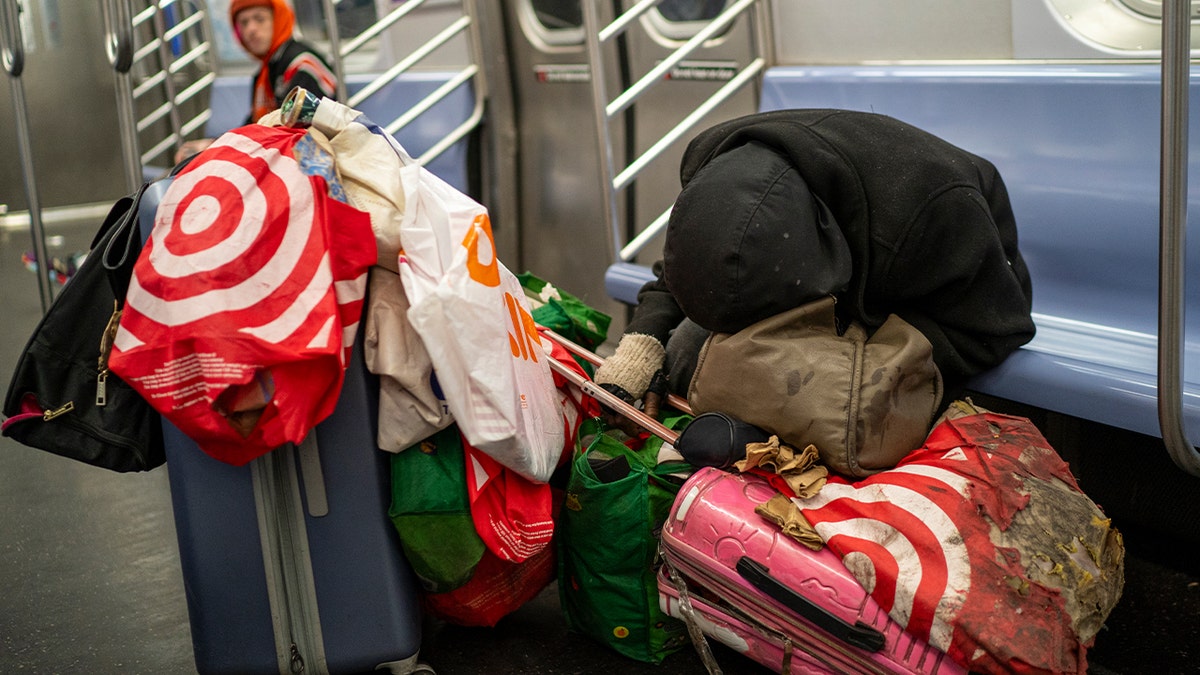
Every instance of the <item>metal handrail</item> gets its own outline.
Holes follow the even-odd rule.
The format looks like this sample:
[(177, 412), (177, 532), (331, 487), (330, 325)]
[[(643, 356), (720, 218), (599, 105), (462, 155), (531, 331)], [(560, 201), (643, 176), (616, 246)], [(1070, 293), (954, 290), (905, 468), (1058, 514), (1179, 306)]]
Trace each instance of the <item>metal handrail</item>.
[(611, 119), (634, 103), (648, 89), (659, 82), (682, 60), (724, 29), (750, 7), (759, 0), (741, 0), (733, 5), (727, 7), (706, 26), (615, 99), (606, 106), (606, 115)]
[(336, 95), (338, 99), (344, 101), (347, 96), (346, 74), (343, 58), (339, 57), (341, 53), (340, 40), (340, 32), (337, 21), (336, 6), (341, 0), (324, 0), (323, 7), (327, 33), (330, 44), (331, 52), (334, 56), (332, 64), (334, 70)]
[(590, 81), (595, 114), (594, 119), (599, 147), (601, 175), (604, 179), (602, 186), (603, 197), (601, 201), (603, 221), (609, 225), (610, 235), (608, 241), (610, 259), (614, 259), (622, 246), (616, 191), (611, 182), (616, 172), (612, 138), (608, 117), (605, 110), (608, 99), (603, 58), (599, 12), (596, 0), (583, 0), (582, 4), (585, 33), (585, 43), (590, 73)]
[(408, 71), (415, 65), (454, 37), (460, 34), (471, 25), (471, 17), (463, 16), (448, 26), (387, 70), (348, 100), (347, 106), (354, 107), (384, 87), (401, 74)]
[(18, 151), (30, 218), (32, 243), (38, 264), (38, 280), (39, 296), (43, 313), (47, 312), (52, 302), (49, 258), (45, 242), (45, 234), (32, 157), (32, 147), (29, 127), (28, 110), (21, 76), (25, 62), (23, 44), (19, 20), (19, 9), (15, 0), (0, 0), (0, 50), (4, 66), (9, 78), (13, 101)]
[[(753, 61), (672, 129), (667, 134), (633, 162), (613, 180), (614, 188), (618, 190), (627, 187), (645, 167), (651, 161), (666, 151), (668, 147), (692, 129), (707, 115), (719, 105), (730, 98), (753, 80), (765, 68), (766, 60), (761, 57)], [(619, 260), (626, 262), (632, 261), (667, 225), (671, 208), (667, 207), (652, 223), (642, 230), (624, 247), (619, 250)]]
[[(171, 134), (167, 137), (176, 143), (182, 143), (182, 138), (180, 134), (182, 124), (179, 113), (175, 79), (168, 75), (162, 83), (165, 93), (168, 120)], [(157, 36), (159, 60), (162, 70), (173, 74), (172, 63), (172, 54), (168, 32), (163, 16), (162, 7), (160, 3), (159, 11), (155, 13), (153, 22), (154, 30)], [(138, 125), (140, 130), (143, 126), (144, 121)]]
[(613, 260), (632, 261), (667, 225), (670, 207), (625, 244), (617, 204), (617, 193), (630, 187), (644, 170), (687, 134), (718, 106), (731, 98), (743, 88), (757, 79), (766, 68), (767, 60), (763, 55), (770, 52), (769, 37), (760, 24), (761, 20), (755, 22), (754, 38), (759, 55), (648, 148), (618, 172), (614, 155), (610, 123), (639, 99), (653, 86), (662, 82), (681, 61), (753, 8), (761, 12), (765, 10), (758, 0), (741, 0), (728, 6), (692, 37), (610, 102), (608, 98), (602, 48), (625, 33), (639, 17), (657, 5), (662, 0), (642, 0), (618, 16), (607, 25), (601, 27), (596, 0), (583, 2), (586, 46), (590, 68), (597, 138), (600, 145), (601, 172), (604, 178), (602, 207), (604, 221), (610, 228), (610, 253)]
[(115, 73), (118, 121), (121, 139), (123, 163), (127, 189), (132, 192), (142, 183), (141, 166), (137, 145), (137, 132), (130, 69), (135, 60), (132, 39), (133, 20), (128, 0), (103, 0), (101, 7), (105, 34), (106, 53)]
[(1165, 0), (1163, 4), (1162, 95), (1160, 154), (1160, 245), (1158, 369), (1158, 413), (1162, 437), (1170, 456), (1177, 466), (1190, 474), (1200, 476), (1200, 455), (1190, 440), (1184, 425), (1182, 371), (1185, 354), (1184, 343), (1186, 231), (1187, 219), (1188, 101), (1190, 57), (1190, 3), (1186, 0)]
[(106, 44), (106, 51), (110, 64), (119, 73), (127, 73), (133, 63), (132, 32), (132, 25), (130, 8), (127, 0), (105, 0), (102, 12), (105, 26)]
[(734, 95), (761, 73), (765, 67), (766, 59), (758, 58), (751, 62), (734, 77), (648, 149), (632, 162), (619, 174), (613, 179), (614, 187), (619, 190), (627, 187), (648, 164), (659, 156), (672, 144), (679, 140), (702, 120), (704, 116)]
[(364, 45), (408, 14), (420, 7), (426, 0), (411, 0), (392, 10), (388, 15), (377, 21), (349, 42), (339, 51), (334, 52), (344, 58), (355, 52)]
[[(212, 34), (207, 19), (208, 8), (205, 0), (148, 0), (148, 6), (135, 13), (131, 13), (127, 0), (104, 0), (103, 6), (107, 35), (128, 35), (129, 64), (113, 62), (114, 68), (119, 65), (125, 68), (117, 70), (118, 113), (127, 179), (133, 189), (143, 181), (142, 168), (167, 155), (190, 134), (202, 129), (211, 117), (211, 111), (206, 109), (184, 121), (180, 114), (181, 106), (199, 96), (215, 82), (216, 76), (211, 72), (204, 73), (180, 90), (174, 76), (191, 67), (197, 67), (204, 57), (212, 55)], [(141, 135), (165, 120), (168, 130), (163, 137), (154, 139), (150, 148), (142, 153), (140, 148)], [(199, 42), (176, 57), (172, 46), (197, 29), (200, 33)], [(161, 102), (151, 106), (145, 115), (138, 119), (135, 104), (158, 91), (162, 92)], [(152, 62), (150, 57), (157, 57), (156, 65), (138, 69), (145, 74), (135, 88), (132, 83), (132, 66)], [(133, 36), (138, 29), (148, 30), (151, 37), (138, 47)], [(168, 27), (164, 19), (166, 10), (178, 9), (178, 19)], [(110, 37), (109, 43), (118, 42)]]
[(481, 125), (487, 88), (483, 70), (479, 65), (482, 61), (482, 42), (479, 33), (478, 13), (474, 0), (462, 0), (463, 15), (410, 52), (402, 59), (379, 75), (352, 96), (345, 95), (344, 59), (424, 4), (425, 0), (409, 0), (390, 12), (343, 45), (337, 35), (334, 0), (324, 0), (324, 4), (335, 69), (339, 82), (339, 98), (352, 108), (357, 107), (454, 38), (466, 33), (470, 47), (471, 63), (457, 72), (453, 77), (388, 123), (376, 120), (390, 134), (394, 134), (430, 110), (454, 91), (468, 82), (475, 85), (474, 107), (469, 117), (417, 158), (420, 164), (426, 165)]
[(441, 85), (433, 92), (411, 107), (403, 114), (384, 127), (387, 132), (393, 135), (426, 112), (443, 99), (452, 91), (468, 81), (480, 72), (478, 66), (473, 64), (463, 69), (456, 75)]

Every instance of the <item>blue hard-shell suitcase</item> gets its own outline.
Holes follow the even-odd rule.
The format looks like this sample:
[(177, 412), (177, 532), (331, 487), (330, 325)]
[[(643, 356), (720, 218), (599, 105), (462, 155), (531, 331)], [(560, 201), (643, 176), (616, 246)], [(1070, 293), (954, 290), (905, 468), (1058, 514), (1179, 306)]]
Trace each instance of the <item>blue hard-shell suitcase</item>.
[[(395, 673), (430, 672), (417, 661), (421, 630), (417, 585), (386, 512), (390, 494), (389, 456), (376, 447), (377, 384), (364, 365), (360, 338), (335, 410), (299, 447), (283, 446), (239, 468), (209, 457), (187, 436), (164, 420), (164, 436), (172, 500), (197, 670), (201, 673), (359, 673), (381, 669)], [(142, 200), (139, 215), (143, 237), (149, 235), (157, 205), (170, 179), (151, 184)]]

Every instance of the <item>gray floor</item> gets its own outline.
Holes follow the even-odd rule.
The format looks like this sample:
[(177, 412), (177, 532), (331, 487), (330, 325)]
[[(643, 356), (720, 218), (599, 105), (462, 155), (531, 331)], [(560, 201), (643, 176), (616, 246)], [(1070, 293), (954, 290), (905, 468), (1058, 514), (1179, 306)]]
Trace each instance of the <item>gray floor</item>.
[[(0, 675), (70, 673), (170, 674), (195, 672), (165, 466), (145, 474), (117, 474), (56, 457), (0, 438)], [(1200, 567), (1181, 547), (1195, 544), (1165, 536), (1132, 517), (1115, 519), (1129, 546), (1125, 594), (1090, 653), (1093, 673), (1200, 673)], [(685, 650), (658, 667), (630, 661), (566, 630), (557, 601), (555, 586), (489, 630), (427, 622), (421, 658), (443, 675), (473, 674), (698, 673), (705, 672), (694, 654)], [(0, 345), (0, 386), (7, 390), (8, 377), (39, 313), (35, 277), (20, 265), (20, 252), (28, 248), (27, 235), (0, 232), (0, 293), (4, 338)], [(1196, 481), (1176, 478), (1146, 486), (1130, 478), (1146, 469), (1125, 464), (1109, 485), (1099, 478), (1095, 484), (1134, 503), (1164, 501), (1169, 493), (1183, 496), (1172, 509), (1196, 520)], [(717, 649), (717, 657), (727, 673), (766, 672), (733, 652)], [(86, 245), (91, 231), (66, 232), (60, 250)]]

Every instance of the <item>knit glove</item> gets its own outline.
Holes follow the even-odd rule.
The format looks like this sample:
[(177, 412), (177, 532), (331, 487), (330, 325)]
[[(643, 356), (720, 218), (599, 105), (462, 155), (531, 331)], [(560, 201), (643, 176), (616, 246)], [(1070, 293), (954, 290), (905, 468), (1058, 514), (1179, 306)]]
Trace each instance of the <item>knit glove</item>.
[(622, 336), (613, 356), (607, 359), (596, 371), (594, 381), (607, 390), (621, 397), (631, 404), (642, 397), (650, 387), (656, 375), (662, 372), (665, 355), (665, 348), (659, 340), (650, 335), (635, 333), (628, 333)]

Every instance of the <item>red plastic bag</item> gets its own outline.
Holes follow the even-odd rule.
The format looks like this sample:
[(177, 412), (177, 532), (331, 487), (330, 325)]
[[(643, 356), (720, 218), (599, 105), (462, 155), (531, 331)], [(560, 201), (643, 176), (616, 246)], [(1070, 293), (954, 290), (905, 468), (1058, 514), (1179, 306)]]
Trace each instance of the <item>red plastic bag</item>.
[(974, 673), (1081, 673), (1086, 671), (1086, 650), (1122, 592), (1124, 543), (1097, 506), (1081, 491), (1066, 465), (1028, 419), (984, 412), (946, 420), (935, 427), (923, 446), (893, 468), (854, 483), (834, 476), (814, 498), (794, 500), (808, 520), (881, 606), (909, 632), (928, 641)]
[[(466, 459), (466, 479), (473, 520), (477, 532), (493, 555), (504, 561), (520, 563), (534, 556), (551, 543), (554, 530), (552, 514), (554, 503), (549, 485), (529, 479), (472, 446), (464, 437), (463, 446)], [(560, 465), (570, 458), (581, 421), (600, 415), (599, 403), (571, 385), (560, 375), (554, 373), (553, 382), (557, 386), (562, 412), (563, 434), (566, 440), (560, 453)], [(585, 371), (562, 346), (551, 340), (543, 339), (542, 343), (550, 349), (549, 356), (586, 377)]]
[(422, 606), (428, 614), (457, 625), (492, 627), (502, 618), (518, 609), (532, 599), (554, 579), (557, 565), (554, 546), (547, 546), (522, 563), (503, 561), (490, 551), (485, 551), (470, 581), (458, 588), (444, 593), (422, 593)]
[(329, 190), (337, 190), (330, 157), (301, 129), (250, 125), (226, 133), (175, 177), (159, 205), (153, 230), (135, 266), (125, 308), (115, 338), (110, 367), (212, 457), (239, 466), (284, 443), (300, 443), (309, 431), (332, 412), (344, 379), (344, 371), (362, 312), (368, 269), (376, 260), (376, 245), (367, 214), (329, 197)]

